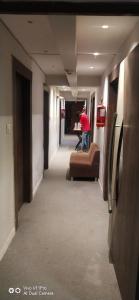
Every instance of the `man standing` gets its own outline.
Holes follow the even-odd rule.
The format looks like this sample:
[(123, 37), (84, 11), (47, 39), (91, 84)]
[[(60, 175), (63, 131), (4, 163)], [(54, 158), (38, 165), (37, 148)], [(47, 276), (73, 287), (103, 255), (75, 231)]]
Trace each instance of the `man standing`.
[(80, 116), (80, 121), (82, 133), (82, 143), (81, 147), (83, 151), (88, 149), (89, 147), (89, 142), (90, 126), (89, 119), (86, 113), (86, 109), (84, 105), (82, 112)]

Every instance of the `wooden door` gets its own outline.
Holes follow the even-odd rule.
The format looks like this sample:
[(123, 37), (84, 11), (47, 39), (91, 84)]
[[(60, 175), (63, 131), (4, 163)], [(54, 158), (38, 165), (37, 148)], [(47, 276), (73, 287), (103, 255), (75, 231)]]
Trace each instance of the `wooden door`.
[(49, 92), (45, 90), (44, 93), (44, 169), (48, 169), (49, 152)]
[(13, 122), (14, 126), (13, 130), (14, 136), (14, 170), (15, 192), (15, 220), (16, 228), (18, 225), (18, 212), (24, 202), (30, 202), (32, 199), (32, 116), (31, 93), (31, 85), (32, 73), (24, 66), (17, 60), (13, 57)]
[(21, 77), (17, 72), (16, 77), (16, 94), (15, 109), (15, 113), (16, 123), (18, 127), (18, 129), (16, 132), (16, 138), (18, 142), (17, 142), (15, 146), (16, 166), (16, 175), (18, 179), (18, 183), (17, 196), (18, 201), (17, 206), (19, 211), (20, 208), (24, 202), (24, 196), (25, 198), (24, 189), (24, 162), (25, 158), (24, 147), (24, 103), (23, 93), (24, 89), (24, 78)]
[(124, 99), (124, 110), (123, 133), (123, 158), (122, 177), (120, 189), (116, 195), (113, 205), (113, 221), (112, 238), (110, 248), (110, 253), (116, 273), (122, 297), (123, 300), (138, 300), (139, 288), (138, 284), (139, 280), (139, 269), (138, 265), (139, 251), (139, 46), (134, 49), (134, 51), (126, 58), (125, 62)]

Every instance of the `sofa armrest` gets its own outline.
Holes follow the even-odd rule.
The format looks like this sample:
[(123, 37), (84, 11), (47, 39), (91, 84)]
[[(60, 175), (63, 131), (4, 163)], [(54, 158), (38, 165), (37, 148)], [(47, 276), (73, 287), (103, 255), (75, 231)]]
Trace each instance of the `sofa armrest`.
[(100, 151), (98, 150), (99, 151), (95, 151), (94, 156), (92, 161), (92, 165), (97, 165), (98, 164), (99, 166), (100, 158)]

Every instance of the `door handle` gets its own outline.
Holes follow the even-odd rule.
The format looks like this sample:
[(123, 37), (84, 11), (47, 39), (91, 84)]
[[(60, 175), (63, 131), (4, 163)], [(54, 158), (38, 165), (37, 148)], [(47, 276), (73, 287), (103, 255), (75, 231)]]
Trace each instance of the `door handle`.
[(115, 126), (117, 117), (117, 113), (115, 113), (113, 117), (113, 120), (111, 132), (110, 144), (109, 149), (108, 166), (108, 212), (111, 213), (112, 213), (112, 203), (111, 194), (112, 174), (112, 166), (113, 168), (112, 161), (113, 156), (114, 140)]
[(119, 175), (120, 159), (121, 151), (122, 147), (123, 133), (123, 123), (122, 121), (122, 125), (121, 127), (119, 141), (117, 154), (116, 169), (116, 175), (115, 190), (115, 198), (116, 204), (118, 203), (119, 189)]

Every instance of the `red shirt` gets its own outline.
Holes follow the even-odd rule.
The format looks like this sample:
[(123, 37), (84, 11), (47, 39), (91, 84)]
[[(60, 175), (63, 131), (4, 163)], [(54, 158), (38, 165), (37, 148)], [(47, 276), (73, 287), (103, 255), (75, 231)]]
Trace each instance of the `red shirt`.
[(81, 128), (83, 132), (88, 131), (90, 131), (90, 126), (88, 116), (87, 117), (86, 113), (82, 113), (80, 119)]

